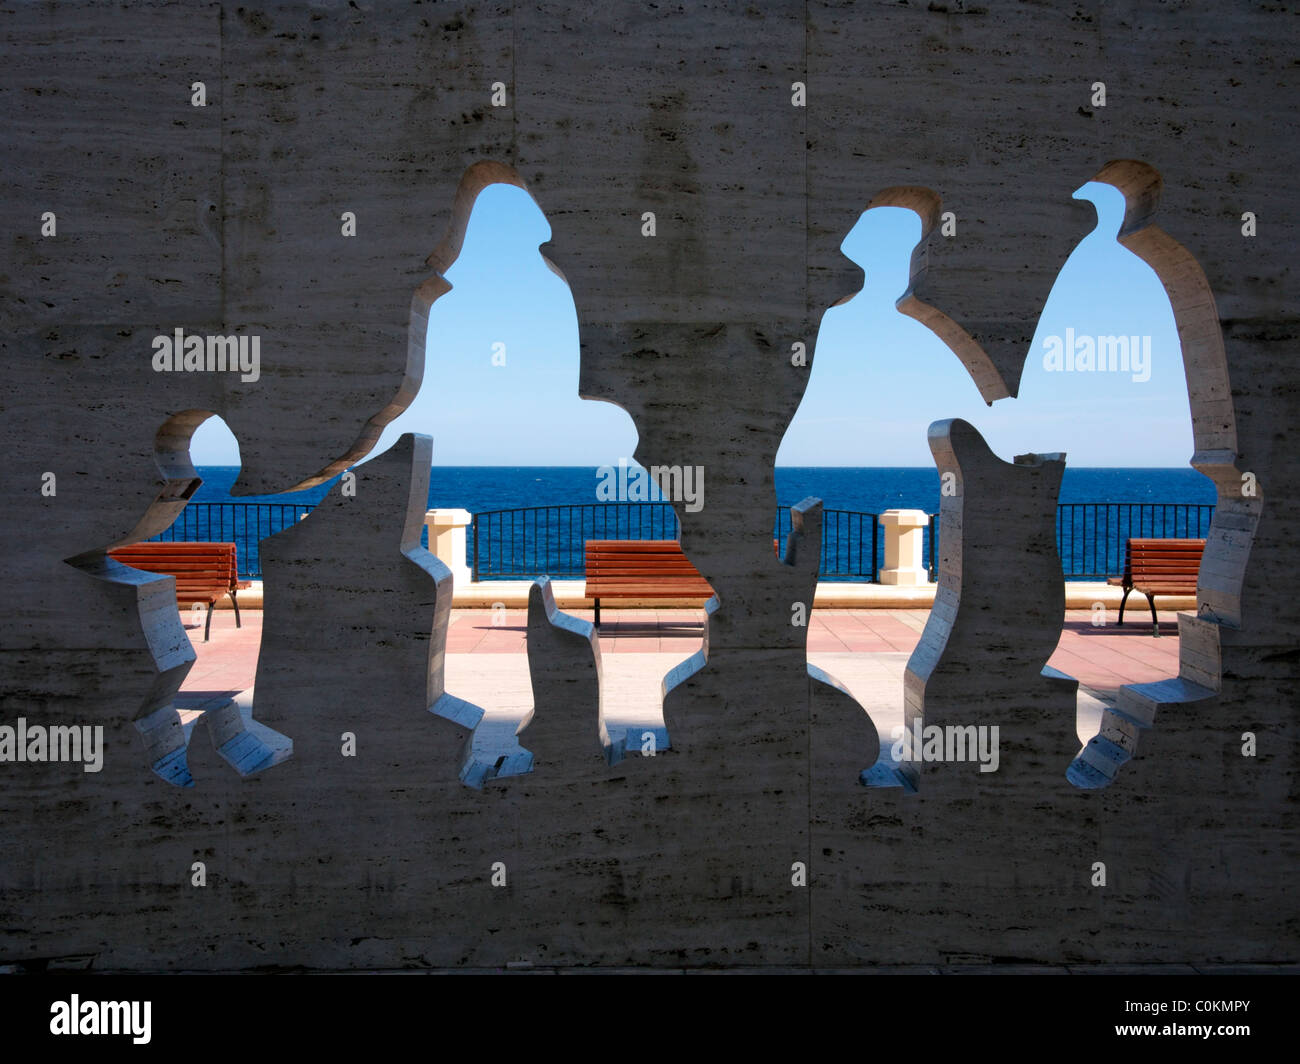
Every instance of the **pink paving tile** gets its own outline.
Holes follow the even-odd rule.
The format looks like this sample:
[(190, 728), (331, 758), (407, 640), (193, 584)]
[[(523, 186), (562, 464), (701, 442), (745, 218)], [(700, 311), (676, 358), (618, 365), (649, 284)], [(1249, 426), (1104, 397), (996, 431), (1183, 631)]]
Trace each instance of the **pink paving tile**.
[(896, 633), (901, 634), (916, 634), (913, 629), (897, 618), (881, 612), (877, 617), (863, 619), (860, 623), (871, 630), (886, 634)]
[(473, 651), (479, 654), (509, 654), (516, 653), (521, 654), (526, 652), (526, 646), (523, 640), (510, 642), (486, 640)]
[(1165, 640), (1162, 636), (1160, 640), (1161, 645), (1157, 648), (1138, 645), (1125, 641), (1117, 641), (1106, 644), (1113, 652), (1135, 661), (1176, 667), (1179, 659), (1176, 639)]
[(809, 627), (806, 641), (810, 644), (815, 643), (826, 648), (832, 648), (836, 652), (846, 652), (847, 650), (844, 640), (839, 632), (829, 629), (819, 629)]
[(895, 619), (886, 619), (882, 618), (866, 626), (864, 630), (868, 633), (880, 638), (892, 641), (897, 640), (904, 640), (911, 641), (919, 639), (920, 633)]
[(1071, 676), (1087, 686), (1110, 690), (1117, 689), (1121, 684), (1130, 682), (1128, 678), (1070, 653), (1058, 651), (1049, 659), (1048, 665)]
[(849, 652), (858, 653), (892, 653), (897, 652), (897, 648), (891, 644), (884, 641), (865, 638), (855, 638), (851, 637), (844, 640), (845, 649)]
[(845, 639), (858, 638), (867, 638), (882, 642), (888, 645), (892, 651), (905, 651), (909, 652), (914, 649), (920, 638), (920, 634), (902, 625), (895, 627), (882, 625), (869, 627), (858, 633), (846, 634)]
[(629, 615), (625, 613), (619, 617), (602, 618), (601, 630), (615, 630), (631, 632), (658, 632), (662, 626), (652, 617)]
[[(1157, 651), (1115, 640), (1070, 638), (1068, 635), (1062, 638), (1060, 648), (1124, 674), (1131, 673), (1147, 678), (1155, 674), (1175, 675), (1178, 669), (1178, 657), (1176, 649), (1167, 651), (1163, 648)], [(1170, 643), (1177, 644), (1171, 638)]]
[(214, 664), (210, 659), (207, 663), (197, 660), (188, 673), (182, 687), (200, 687), (207, 678), (224, 674), (230, 671), (235, 667), (233, 663)]
[(618, 639), (614, 641), (614, 645), (607, 649), (602, 641), (602, 653), (661, 653), (661, 648), (658, 640), (651, 640), (636, 638), (632, 639)]
[(481, 631), (474, 631), (466, 630), (448, 633), (447, 642), (448, 646), (455, 645), (475, 646), (484, 638), (485, 633)]
[(1131, 665), (1137, 663), (1157, 663), (1156, 659), (1123, 652), (1115, 648), (1114, 642), (1095, 640), (1091, 642), (1075, 638), (1063, 637), (1059, 645), (1073, 653), (1080, 654), (1098, 662)]
[(1157, 649), (1149, 647), (1142, 643), (1119, 638), (1102, 637), (1082, 638), (1072, 633), (1065, 633), (1061, 641), (1061, 648), (1089, 660), (1094, 660), (1120, 670), (1137, 669), (1145, 670), (1158, 669), (1167, 671), (1171, 668), (1176, 669), (1178, 660), (1176, 639), (1161, 640), (1162, 646)]
[[(1092, 687), (1113, 690), (1123, 683), (1146, 682), (1178, 674), (1178, 639), (1173, 623), (1162, 624), (1162, 638), (1151, 639), (1149, 626), (1093, 628), (1089, 611), (1068, 611), (1060, 644), (1050, 663)], [(244, 610), (242, 630), (233, 627), (233, 614), (222, 610), (214, 617), (211, 642), (203, 643), (201, 627), (188, 630), (197, 657), (183, 687), (185, 698), (191, 700), (246, 689), (254, 681), (262, 624), (262, 611)], [(810, 653), (845, 652), (863, 655), (913, 651), (920, 634), (899, 619), (904, 616), (927, 619), (928, 610), (864, 610), (842, 611), (823, 609), (811, 614), (807, 645)], [(700, 649), (703, 613), (700, 609), (604, 609), (600, 636), (602, 653), (670, 653), (684, 659)], [(506, 610), (505, 625), (493, 626), (491, 610), (457, 610), (452, 613), (447, 639), (447, 653), (525, 654), (526, 650), (526, 610)], [(570, 611), (590, 619), (592, 610)]]
[[(1177, 640), (1162, 638), (1154, 641), (1159, 646), (1149, 646), (1145, 643), (1123, 639), (1105, 639), (1095, 641), (1099, 653), (1104, 653), (1131, 660), (1155, 663), (1162, 663), (1177, 659)], [(1076, 645), (1087, 646), (1090, 641), (1083, 639), (1075, 639)]]
[(844, 610), (837, 610), (832, 614), (834, 622), (846, 631), (862, 629), (870, 629), (879, 618), (871, 616), (879, 611), (856, 610), (852, 611)]
[(666, 637), (661, 637), (659, 641), (660, 652), (665, 653), (681, 654), (683, 656), (687, 656), (696, 652), (701, 648), (701, 639), (681, 639)]
[(1143, 667), (1139, 666), (1130, 667), (1108, 666), (1103, 663), (1097, 667), (1106, 668), (1122, 677), (1124, 683), (1150, 683), (1177, 676), (1177, 669), (1172, 670), (1150, 666)]

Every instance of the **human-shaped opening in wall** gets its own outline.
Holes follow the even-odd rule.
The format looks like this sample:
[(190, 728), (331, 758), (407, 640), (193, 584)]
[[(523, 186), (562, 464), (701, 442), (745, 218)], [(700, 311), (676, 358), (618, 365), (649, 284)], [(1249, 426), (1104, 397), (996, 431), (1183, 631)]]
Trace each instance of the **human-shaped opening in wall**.
[[(1187, 465), (1195, 450), (1186, 373), (1170, 300), (1155, 270), (1117, 240), (1125, 217), (1125, 197), (1118, 187), (1090, 180), (1072, 194), (1095, 207), (1097, 224), (1070, 253), (1043, 308), (1021, 379), (1014, 433), (1024, 442), (1014, 451), (1064, 451), (1068, 457), (1058, 513), (1057, 539), (1063, 571), (1075, 586), (1052, 665), (1079, 680), (1077, 732), (1084, 743), (1097, 733), (1104, 712), (1115, 705), (1122, 684), (1154, 681), (1178, 672), (1177, 639), (1151, 643), (1152, 622), (1130, 602), (1121, 627), (1114, 591), (1105, 582), (1124, 573), (1128, 540), (1177, 539), (1198, 553), (1210, 524), (1215, 495), (1213, 483)], [(1165, 597), (1159, 620), (1164, 635), (1176, 635), (1175, 598)], [(991, 428), (990, 442), (1003, 453), (1012, 426)], [(1194, 595), (1195, 561), (1182, 596)]]
[[(820, 582), (823, 594), (851, 583), (861, 608), (813, 610), (809, 616), (808, 662), (837, 679), (870, 714), (886, 750), (901, 716), (902, 671), (924, 625), (930, 597), (932, 532), (928, 518), (937, 508), (940, 479), (925, 443), (926, 427), (947, 410), (976, 421), (989, 410), (971, 374), (935, 328), (937, 311), (919, 318), (911, 297), (924, 229), (917, 207), (886, 204), (865, 209), (841, 245), (844, 254), (865, 269), (862, 289), (825, 312), (818, 331), (807, 389), (777, 454), (776, 485), (782, 505), (810, 495), (824, 500)], [(916, 557), (886, 565), (886, 511), (902, 510), (919, 532)], [(926, 190), (915, 189), (897, 198), (934, 212), (939, 200)], [(869, 588), (871, 581), (888, 581), (891, 609), (872, 608), (886, 587)], [(947, 334), (957, 327), (945, 319), (939, 323)]]
[[(897, 505), (927, 494), (918, 510), (935, 511), (943, 484), (935, 468), (895, 468), (886, 456), (912, 457), (892, 444), (899, 439), (924, 444), (926, 427), (937, 418), (956, 416), (978, 427), (993, 451), (1008, 462), (1017, 454), (1064, 452), (1069, 456), (1058, 531), (1063, 574), (1076, 583), (1053, 666), (1081, 680), (1077, 732), (1086, 743), (1122, 684), (1156, 679), (1176, 670), (1178, 650), (1173, 641), (1125, 661), (1120, 647), (1079, 653), (1079, 640), (1101, 637), (1130, 645), (1140, 626), (1118, 627), (1113, 592), (1096, 604), (1077, 601), (1088, 585), (1123, 571), (1125, 539), (1134, 535), (1204, 535), (1214, 496), (1211, 483), (1183, 465), (1194, 450), (1182, 355), (1168, 297), (1158, 275), (1141, 257), (1116, 242), (1125, 216), (1125, 196), (1111, 184), (1092, 180), (1074, 195), (1095, 205), (1099, 221), (1066, 260), (1041, 316), (1014, 402), (1002, 401), (986, 384), (989, 366), (971, 337), (940, 310), (918, 302), (912, 289), (923, 273), (925, 221), (938, 215), (938, 201), (923, 189), (888, 189), (859, 219), (842, 247), (867, 273), (863, 290), (825, 313), (808, 390), (778, 455), (778, 491), (791, 496), (815, 495), (827, 501), (822, 574), (853, 570), (853, 556), (872, 556), (877, 579), (924, 584), (934, 572), (900, 573), (884, 558), (886, 528), (876, 527), (874, 544), (853, 527), (844, 497), (861, 496), (866, 476), (877, 481), (870, 501), (856, 504), (870, 515)], [(833, 671), (868, 709), (882, 733), (882, 766), (896, 747), (901, 727), (898, 677), (926, 619), (925, 613), (860, 611), (852, 631), (839, 611), (822, 615), (843, 630), (831, 631), (814, 619), (808, 642), (810, 659)], [(933, 532), (919, 513), (920, 570), (929, 570)], [(1101, 659), (1123, 662), (1124, 668), (1106, 668)], [(890, 402), (864, 402), (862, 396), (883, 396)], [(804, 469), (805, 463), (848, 468)]]
[[(528, 582), (547, 575), (564, 610), (591, 619), (581, 604), (585, 545), (598, 539), (673, 538), (677, 520), (655, 486), (638, 493), (650, 480), (628, 456), (635, 451), (637, 434), (629, 415), (615, 404), (580, 399), (578, 322), (570, 290), (559, 270), (538, 251), (552, 233), (539, 205), (504, 167), (476, 195), (454, 263), (442, 275), (450, 286), (429, 312), (425, 354), (425, 384), (408, 409), (386, 428), (372, 456), (382, 453), (402, 432), (423, 432), (435, 439), (427, 524), (445, 555), (447, 540), (464, 537), (464, 556), (449, 557), (459, 598), (447, 632), (447, 689), (487, 691), (463, 779), (478, 783), (527, 770), (532, 763), (526, 735), (515, 732), (534, 707), (526, 651)], [(666, 636), (654, 617), (607, 608), (601, 618), (604, 682), (613, 695), (603, 699), (604, 719), (592, 723), (606, 747), (622, 751), (626, 734), (652, 732), (659, 749), (666, 744), (657, 692), (662, 674), (682, 656), (661, 645), (666, 637), (687, 653), (699, 646), (698, 610), (684, 612), (680, 625)], [(653, 653), (613, 654), (624, 645)]]

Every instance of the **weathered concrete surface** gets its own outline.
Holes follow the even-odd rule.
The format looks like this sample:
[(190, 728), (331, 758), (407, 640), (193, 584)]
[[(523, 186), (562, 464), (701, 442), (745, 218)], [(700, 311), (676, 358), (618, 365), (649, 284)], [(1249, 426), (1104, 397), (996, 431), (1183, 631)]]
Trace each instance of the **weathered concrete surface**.
[[(903, 727), (914, 737), (918, 728), (962, 729), (961, 760), (932, 762), (925, 743), (915, 743), (899, 762), (892, 749), (883, 755), (868, 795), (835, 810), (841, 823), (858, 827), (857, 837), (845, 829), (850, 857), (836, 861), (838, 875), (815, 886), (814, 906), (824, 924), (814, 963), (850, 963), (871, 956), (905, 956), (918, 918), (917, 900), (889, 887), (909, 880), (911, 864), (936, 851), (962, 855), (937, 881), (947, 904), (940, 943), (948, 955), (986, 955), (993, 944), (1003, 957), (1035, 956), (1049, 927), (1059, 952), (1086, 956), (1103, 925), (1087, 875), (1096, 796), (1070, 788), (1064, 774), (1077, 749), (1075, 682), (1044, 666), (1058, 642), (1064, 598), (1055, 546), (1055, 510), (1064, 459), (1058, 455), (1027, 455), (1007, 464), (991, 452), (973, 425), (954, 419), (930, 426), (930, 446), (940, 473), (952, 473), (952, 491), (941, 498), (939, 590), (922, 638), (906, 666)], [(877, 906), (910, 932), (881, 942), (854, 941), (863, 905)], [(1016, 609), (1004, 588), (1015, 581), (1025, 596)], [(996, 761), (976, 757), (995, 750)]]
[[(520, 3), (303, 7), (285, 3), (15, 6), (4, 12), (0, 118), (11, 227), (0, 262), (5, 588), (0, 680), (6, 717), (105, 725), (106, 767), (4, 764), (0, 785), (0, 916), (0, 962), (80, 952), (125, 967), (497, 965), (510, 960), (618, 964), (942, 962), (952, 954), (1046, 961), (1279, 961), (1297, 954), (1286, 889), (1299, 864), (1287, 807), (1295, 786), (1298, 641), (1295, 374), (1296, 143), (1285, 137), (1300, 75), (1292, 15), (1215, 3), (949, 6), (706, 3), (687, 11)], [(1151, 233), (1136, 172), (1115, 174), (1135, 213), (1124, 240), (1162, 273), (1181, 329), (1197, 421), (1197, 460), (1221, 490), (1199, 618), (1185, 677), (1219, 666), (1214, 698), (1164, 705), (1108, 787), (1081, 791), (1051, 757), (976, 782), (974, 796), (927, 765), (916, 794), (858, 784), (857, 719), (829, 686), (811, 682), (791, 610), (809, 576), (771, 555), (772, 460), (808, 379), (789, 356), (859, 273), (837, 250), (861, 209), (887, 189), (931, 190), (958, 219), (956, 237), (932, 236), (918, 259), (913, 297), (968, 332), (986, 357), (984, 393), (1015, 392), (1038, 310), (1089, 218), (1069, 193), (1112, 159), (1142, 160), (1164, 179)], [(582, 394), (621, 403), (637, 421), (641, 462), (705, 466), (705, 510), (682, 515), (684, 548), (720, 593), (705, 666), (668, 694), (672, 751), (610, 767), (596, 750), (574, 771), (460, 784), (457, 728), (436, 713), (441, 580), (406, 545), (419, 448), (371, 474), (387, 484), (335, 549), (304, 534), (279, 546), (283, 586), (266, 581), (268, 670), (254, 716), (293, 740), (294, 757), (243, 779), (194, 728), (187, 761), (197, 787), (180, 789), (153, 775), (132, 720), (165, 709), (193, 659), (159, 581), (104, 567), (102, 550), (164, 528), (194, 485), (187, 440), (205, 411), (223, 415), (241, 441), (241, 489), (254, 494), (319, 481), (360, 457), (421, 384), (427, 319), (478, 189), (491, 179), (526, 184), (554, 226), (547, 254), (572, 285), (583, 345)], [(151, 372), (150, 339), (175, 329), (262, 336), (261, 380)], [(971, 671), (944, 696), (990, 719), (1014, 708), (1024, 664), (980, 639), (979, 625), (932, 676)], [(1004, 643), (1046, 638), (996, 541), (962, 532), (963, 602), (978, 576)], [(313, 553), (339, 563), (318, 588), (303, 579)], [(310, 646), (313, 614), (338, 652)], [(38, 237), (43, 210), (58, 213), (58, 237)], [(208, 862), (208, 887), (189, 887), (192, 861)], [(192, 81), (207, 82), (208, 108), (189, 107)], [(357, 732), (358, 757), (341, 756), (341, 731)], [(1259, 237), (1241, 237), (1244, 210), (1257, 213)], [(1239, 756), (1246, 730), (1259, 736), (1258, 757)], [(1093, 81), (1107, 83), (1107, 107), (1089, 105)], [(357, 213), (357, 237), (340, 236), (342, 212)], [(1108, 886), (1090, 886), (1093, 862), (1108, 864)], [(791, 107), (792, 82), (807, 83), (807, 107)], [(58, 496), (39, 494), (44, 471), (58, 474)], [(809, 887), (792, 884), (793, 862), (806, 862)], [(1008, 508), (1027, 501), (1009, 471)]]
[(547, 577), (534, 582), (529, 595), (527, 650), (530, 681), (533, 697), (532, 714), (521, 723), (520, 731), (533, 758), (533, 769), (563, 775), (570, 757), (583, 758), (598, 750), (608, 756), (608, 740), (604, 733), (601, 706), (602, 671), (599, 644), (593, 623), (559, 612)]
[[(941, 495), (939, 589), (926, 628), (909, 662), (905, 687), (906, 722), (910, 731), (918, 717), (925, 725), (999, 725), (1002, 762), (996, 775), (1035, 790), (1055, 787), (1079, 746), (1075, 732), (1075, 682), (1061, 679), (1045, 667), (1058, 641), (1065, 600), (1055, 542), (1057, 497), (1065, 462), (1064, 455), (1025, 455), (1008, 464), (994, 455), (975, 428), (960, 419), (932, 424), (929, 442), (941, 475), (951, 474), (952, 493)], [(1035, 597), (1013, 609), (1004, 588), (1010, 580)], [(922, 763), (901, 766), (913, 786), (924, 790), (927, 771)], [(970, 769), (942, 766), (965, 779)]]

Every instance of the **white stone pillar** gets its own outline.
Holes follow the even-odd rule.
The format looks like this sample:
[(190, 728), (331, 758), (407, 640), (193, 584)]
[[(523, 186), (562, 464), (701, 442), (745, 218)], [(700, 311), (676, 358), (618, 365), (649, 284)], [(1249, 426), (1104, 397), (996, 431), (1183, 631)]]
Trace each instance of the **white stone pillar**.
[(426, 512), (425, 523), (428, 533), (428, 549), (452, 571), (455, 587), (463, 587), (471, 583), (472, 573), (467, 563), (466, 540), (466, 528), (472, 520), (472, 515), (465, 509), (435, 509)]
[(923, 553), (923, 531), (929, 524), (929, 515), (920, 510), (895, 509), (886, 511), (878, 517), (884, 533), (884, 566), (878, 573), (880, 584), (899, 586), (926, 586), (930, 584)]

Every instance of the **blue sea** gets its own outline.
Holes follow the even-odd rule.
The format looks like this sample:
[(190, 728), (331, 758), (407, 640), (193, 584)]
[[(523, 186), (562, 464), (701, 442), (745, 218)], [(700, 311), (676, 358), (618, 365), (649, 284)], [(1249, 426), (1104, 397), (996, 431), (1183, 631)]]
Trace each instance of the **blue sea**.
[[(429, 508), (460, 507), (473, 513), (549, 505), (588, 504), (596, 501), (597, 472), (593, 467), (433, 467), (429, 493)], [(875, 513), (896, 507), (938, 512), (940, 482), (937, 470), (926, 467), (873, 468), (779, 467), (774, 471), (778, 498), (783, 509), (812, 494), (822, 499), (824, 508)], [(1061, 503), (1171, 503), (1214, 504), (1215, 494), (1211, 481), (1192, 468), (1066, 468), (1060, 496)], [(204, 481), (193, 501), (280, 502), (312, 505), (326, 495), (333, 482), (299, 493), (235, 498), (229, 495), (239, 467), (207, 466), (197, 470)]]
[[(581, 576), (585, 540), (612, 538), (671, 538), (677, 534), (675, 517), (666, 503), (600, 505), (595, 490), (600, 477), (594, 467), (433, 467), (428, 498), (428, 508), (463, 508), (475, 515), (468, 546), (477, 579), (515, 579), (547, 574), (558, 577)], [(1063, 475), (1056, 542), (1067, 579), (1095, 579), (1122, 571), (1124, 542), (1129, 536), (1205, 536), (1216, 497), (1211, 482), (1191, 468), (1067, 468)], [(821, 575), (834, 580), (869, 581), (883, 562), (883, 540), (871, 515), (898, 507), (938, 513), (941, 481), (933, 468), (886, 468), (784, 467), (774, 471), (779, 505), (774, 513), (773, 535), (780, 540), (789, 528), (788, 507), (810, 495), (821, 498), (825, 509)], [(294, 523), (331, 489), (333, 482), (303, 492), (238, 498), (229, 495), (239, 467), (213, 466), (198, 468), (204, 483), (165, 538), (235, 541), (243, 574), (260, 576), (259, 540)], [(926, 564), (934, 571), (938, 548), (928, 528), (923, 535)]]

